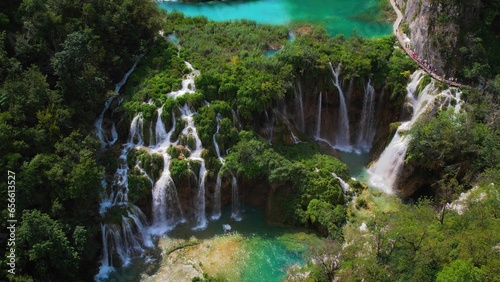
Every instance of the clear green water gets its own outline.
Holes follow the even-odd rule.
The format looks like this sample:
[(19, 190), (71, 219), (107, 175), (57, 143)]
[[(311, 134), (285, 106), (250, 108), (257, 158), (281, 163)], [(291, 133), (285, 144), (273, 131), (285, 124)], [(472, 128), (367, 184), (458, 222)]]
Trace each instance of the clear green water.
[(369, 158), (369, 154), (367, 153), (342, 152), (341, 151), (340, 156), (341, 161), (345, 163), (349, 166), (349, 172), (350, 176), (358, 180), (363, 182), (368, 176), (366, 169), (366, 165)]
[(310, 243), (305, 240), (301, 240), (301, 236), (294, 237), (295, 233), (303, 232), (304, 230), (296, 228), (288, 228), (275, 226), (271, 226), (265, 223), (263, 210), (242, 206), (243, 212), (241, 221), (237, 222), (230, 219), (230, 206), (223, 209), (221, 218), (216, 221), (211, 221), (205, 230), (193, 232), (188, 226), (179, 226), (168, 234), (168, 237), (187, 239), (194, 235), (197, 239), (205, 239), (224, 234), (222, 224), (231, 224), (232, 231), (237, 232), (245, 238), (244, 248), (249, 254), (249, 259), (243, 267), (241, 281), (246, 282), (257, 282), (261, 281), (270, 282), (283, 280), (289, 267), (295, 264), (304, 264), (305, 262), (301, 250), (307, 249)]
[(373, 14), (374, 11), (378, 11), (377, 7), (379, 0), (352, 0), (348, 1), (342, 0), (310, 0), (306, 1), (300, 0), (258, 0), (254, 1), (240, 1), (193, 3), (173, 2), (162, 2), (157, 5), (162, 8), (168, 11), (178, 10), (188, 16), (205, 16), (209, 19), (217, 21), (221, 21), (241, 19), (247, 19), (256, 21), (260, 23), (279, 24), (287, 24), (293, 21), (305, 21), (323, 24), (331, 35), (342, 34), (346, 36), (351, 35), (354, 30), (360, 35), (364, 37), (378, 37), (391, 34), (391, 24), (365, 20), (356, 19), (356, 16), (363, 14)]

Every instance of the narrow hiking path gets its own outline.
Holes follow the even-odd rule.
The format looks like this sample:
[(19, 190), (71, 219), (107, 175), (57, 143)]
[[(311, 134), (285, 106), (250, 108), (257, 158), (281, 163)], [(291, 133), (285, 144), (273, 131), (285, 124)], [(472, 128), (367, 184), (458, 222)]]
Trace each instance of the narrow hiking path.
[(395, 0), (390, 0), (391, 4), (397, 15), (397, 18), (393, 26), (393, 33), (397, 38), (402, 47), (410, 58), (412, 58), (419, 66), (423, 70), (433, 77), (435, 79), (443, 83), (458, 87), (469, 87), (454, 81), (451, 81), (437, 74), (429, 68), (429, 65), (421, 61), (415, 53), (406, 45), (401, 33), (399, 27), (403, 18), (403, 14), (396, 5)]

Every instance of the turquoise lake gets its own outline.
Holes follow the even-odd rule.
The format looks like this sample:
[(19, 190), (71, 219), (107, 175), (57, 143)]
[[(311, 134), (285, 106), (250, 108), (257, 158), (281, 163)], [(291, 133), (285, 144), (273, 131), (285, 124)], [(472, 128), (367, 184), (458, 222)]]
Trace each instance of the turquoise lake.
[(207, 2), (203, 3), (165, 2), (158, 3), (159, 7), (168, 11), (176, 10), (183, 13), (188, 16), (205, 16), (209, 19), (217, 21), (222, 21), (242, 19), (246, 19), (253, 20), (260, 23), (279, 24), (287, 24), (293, 21), (304, 21), (324, 24), (331, 36), (341, 34), (347, 36), (351, 35), (354, 30), (360, 35), (364, 37), (379, 37), (391, 34), (391, 23), (385, 22), (381, 23), (372, 21), (360, 20), (358, 16), (377, 13), (379, 0), (352, 0), (348, 1), (336, 0), (311, 0), (307, 1), (295, 0), (257, 0), (252, 1)]

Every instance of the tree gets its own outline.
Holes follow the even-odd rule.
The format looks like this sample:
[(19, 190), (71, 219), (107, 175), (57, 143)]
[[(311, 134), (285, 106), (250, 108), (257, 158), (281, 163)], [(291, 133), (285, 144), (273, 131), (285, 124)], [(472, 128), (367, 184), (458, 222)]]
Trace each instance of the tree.
[[(65, 280), (70, 281), (77, 279), (74, 269), (78, 264), (79, 259), (78, 254), (63, 230), (63, 226), (58, 222), (51, 219), (48, 215), (36, 210), (27, 210), (23, 212), (21, 227), (18, 228), (17, 239), (18, 245), (16, 249), (19, 250), (19, 258), (18, 262), (21, 273), (28, 273), (33, 277), (43, 281)], [(81, 232), (74, 230), (78, 233)]]
[[(319, 266), (319, 268), (324, 275), (328, 278), (328, 281), (334, 281), (336, 271), (340, 268), (340, 264), (342, 253), (342, 244), (337, 241), (330, 239), (326, 239), (319, 244), (311, 247), (306, 254), (307, 259), (311, 261), (315, 265)], [(314, 277), (317, 279), (320, 281), (323, 280), (319, 277)]]
[(477, 282), (482, 281), (482, 276), (483, 274), (481, 270), (473, 265), (471, 259), (467, 260), (456, 260), (451, 263), (447, 266), (443, 268), (443, 270), (438, 273), (436, 281), (439, 282)]

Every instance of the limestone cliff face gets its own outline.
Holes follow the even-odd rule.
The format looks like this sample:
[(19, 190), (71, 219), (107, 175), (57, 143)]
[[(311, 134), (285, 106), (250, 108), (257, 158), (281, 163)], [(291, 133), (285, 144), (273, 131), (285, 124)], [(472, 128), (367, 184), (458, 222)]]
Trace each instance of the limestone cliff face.
[(425, 59), (432, 63), (437, 69), (437, 74), (447, 77), (453, 77), (460, 76), (461, 65), (462, 59), (468, 54), (464, 54), (462, 47), (468, 48), (473, 36), (470, 32), (481, 18), (481, 10), (483, 0), (458, 1), (444, 0), (395, 0), (398, 6), (404, 15), (402, 26), (409, 34), (407, 34), (411, 41), (411, 46), (421, 59)]

